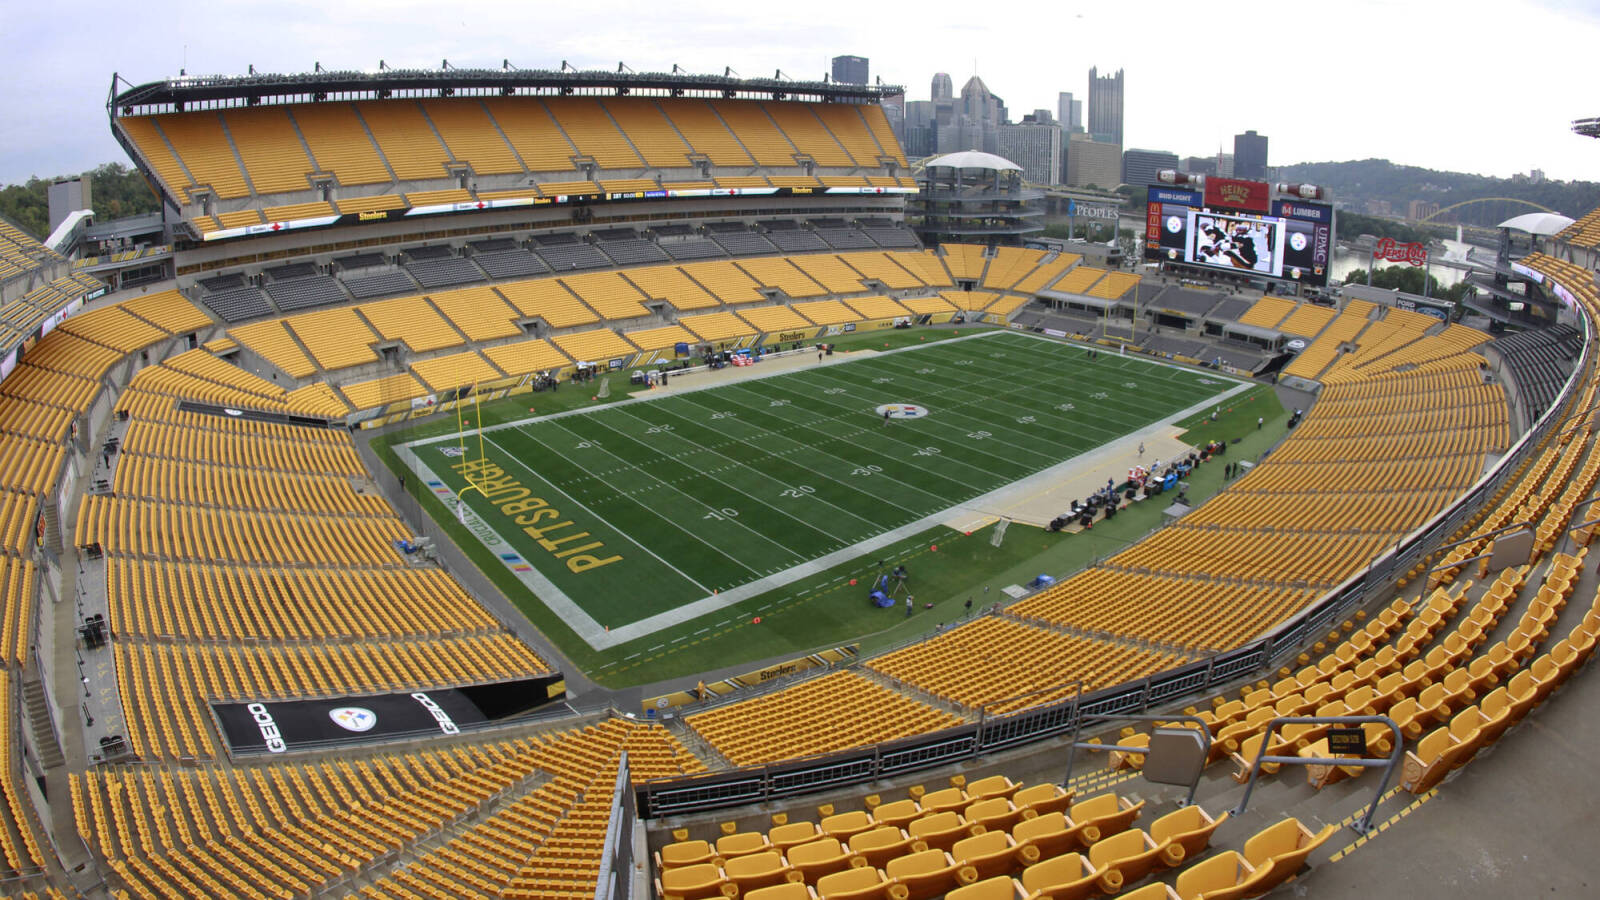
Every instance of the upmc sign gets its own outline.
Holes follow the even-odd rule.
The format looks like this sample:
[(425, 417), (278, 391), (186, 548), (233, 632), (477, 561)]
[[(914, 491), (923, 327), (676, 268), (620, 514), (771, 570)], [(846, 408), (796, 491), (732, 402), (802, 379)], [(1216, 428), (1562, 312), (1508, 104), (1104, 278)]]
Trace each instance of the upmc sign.
[(1379, 241), (1373, 253), (1373, 258), (1393, 262), (1402, 262), (1414, 266), (1424, 266), (1429, 258), (1425, 246), (1422, 242), (1400, 243), (1391, 238), (1384, 237)]
[(1248, 181), (1207, 176), (1204, 187), (1204, 202), (1207, 207), (1266, 213), (1269, 208), (1270, 194), (1268, 185), (1263, 182)]

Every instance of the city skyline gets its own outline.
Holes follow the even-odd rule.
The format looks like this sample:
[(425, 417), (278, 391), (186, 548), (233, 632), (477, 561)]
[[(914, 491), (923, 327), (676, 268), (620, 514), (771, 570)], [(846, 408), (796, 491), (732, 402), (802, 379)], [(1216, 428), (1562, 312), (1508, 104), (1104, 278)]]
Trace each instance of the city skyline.
[[(116, 21), (117, 36), (85, 54), (82, 32), (51, 6), (34, 4), (8, 11), (10, 90), (0, 94), (8, 138), (0, 144), (0, 184), (80, 171), (102, 163), (129, 161), (109, 132), (104, 103), (115, 72), (134, 85), (188, 73), (303, 72), (320, 63), (327, 69), (415, 68), (516, 66), (555, 70), (565, 63), (584, 70), (686, 71), (821, 80), (843, 52), (870, 58), (873, 80), (906, 85), (908, 100), (921, 99), (933, 71), (948, 71), (959, 85), (975, 73), (1014, 110), (1058, 109), (1058, 92), (1085, 98), (1087, 69), (1127, 72), (1123, 145), (1210, 156), (1248, 128), (1271, 137), (1274, 164), (1384, 157), (1401, 164), (1506, 177), (1538, 168), (1554, 179), (1600, 180), (1600, 145), (1570, 133), (1571, 120), (1599, 114), (1581, 92), (1542, 90), (1541, 84), (1587, 84), (1590, 48), (1600, 41), (1600, 8), (1542, 0), (1454, 3), (1353, 1), (1339, 16), (1295, 5), (1262, 7), (1259, 15), (1190, 18), (1191, 5), (1155, 0), (1135, 16), (1076, 2), (1049, 8), (1001, 7), (982, 21), (935, 15), (908, 20), (899, 7), (864, 7), (825, 0), (799, 8), (759, 8), (713, 0), (693, 22), (658, 4), (605, 0), (576, 9), (507, 3), (467, 3), (443, 16), (420, 0), (356, 1), (331, 7), (306, 1), (196, 5), (154, 0), (137, 14), (92, 0), (71, 21)], [(1515, 77), (1506, 65), (1456, 66), (1427, 47), (1470, 49), (1479, 57), (1514, 61), (1537, 45), (1538, 78)], [(1489, 109), (1513, 111), (1517, 127), (1485, 128)], [(1396, 52), (1396, 35), (1422, 35), (1408, 52)], [(538, 34), (533, 46), (497, 35)], [(1219, 69), (1253, 66), (1249, 79)]]

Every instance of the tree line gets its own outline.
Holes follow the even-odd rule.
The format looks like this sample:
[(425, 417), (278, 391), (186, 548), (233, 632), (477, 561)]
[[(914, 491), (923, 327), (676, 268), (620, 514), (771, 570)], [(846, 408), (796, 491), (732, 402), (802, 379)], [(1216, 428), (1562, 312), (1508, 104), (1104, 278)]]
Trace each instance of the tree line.
[[(159, 210), (159, 200), (142, 175), (136, 169), (114, 162), (99, 166), (88, 173), (91, 177), (91, 205), (97, 220), (101, 222)], [(24, 183), (0, 186), (0, 215), (37, 239), (42, 240), (49, 235), (47, 186), (57, 180), (79, 177), (73, 174), (44, 179), (35, 176)]]
[[(1464, 280), (1446, 288), (1422, 267), (1401, 265), (1377, 268), (1372, 272), (1371, 286), (1384, 289), (1397, 289), (1403, 292), (1450, 301), (1459, 301), (1472, 287)], [(1368, 272), (1362, 268), (1347, 273), (1344, 284), (1368, 284)]]
[[(1383, 158), (1351, 161), (1303, 163), (1279, 168), (1279, 179), (1288, 182), (1309, 182), (1331, 189), (1338, 200), (1346, 206), (1363, 207), (1367, 201), (1388, 201), (1401, 216), (1409, 200), (1437, 202), (1441, 208), (1472, 200), (1486, 198), (1508, 198), (1531, 202), (1576, 219), (1600, 206), (1600, 183), (1585, 181), (1534, 180), (1525, 176), (1502, 178), (1395, 164)], [(1535, 210), (1522, 204), (1493, 203), (1465, 207), (1450, 214), (1450, 221), (1491, 227), (1512, 216)]]

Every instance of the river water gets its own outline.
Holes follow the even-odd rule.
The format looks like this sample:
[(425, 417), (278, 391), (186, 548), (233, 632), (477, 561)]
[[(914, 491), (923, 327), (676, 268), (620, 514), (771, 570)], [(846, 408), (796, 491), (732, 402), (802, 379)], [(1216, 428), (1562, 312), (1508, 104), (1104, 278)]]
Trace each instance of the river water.
[[(1354, 270), (1366, 270), (1372, 262), (1371, 251), (1354, 248), (1341, 244), (1336, 249), (1330, 273), (1330, 282), (1342, 282), (1347, 274)], [(1461, 281), (1465, 274), (1461, 269), (1440, 265), (1433, 265), (1429, 271), (1441, 286), (1448, 287)], [(1450, 257), (1464, 256), (1469, 245), (1453, 241), (1445, 241)], [(1397, 264), (1378, 260), (1376, 264), (1378, 268)]]

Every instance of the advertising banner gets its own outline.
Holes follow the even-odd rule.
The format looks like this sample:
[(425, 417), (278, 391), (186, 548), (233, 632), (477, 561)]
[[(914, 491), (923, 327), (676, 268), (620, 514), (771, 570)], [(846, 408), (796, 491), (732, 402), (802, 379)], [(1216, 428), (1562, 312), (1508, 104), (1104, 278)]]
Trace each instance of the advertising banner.
[(1082, 203), (1075, 200), (1069, 200), (1067, 212), (1067, 216), (1097, 220), (1116, 221), (1120, 215), (1120, 208), (1114, 205)]
[(1373, 252), (1373, 259), (1379, 260), (1404, 263), (1417, 267), (1425, 266), (1428, 256), (1425, 244), (1418, 242), (1400, 243), (1391, 238), (1386, 237), (1379, 240)]
[(521, 681), (440, 690), (308, 700), (213, 703), (211, 707), (232, 754), (279, 753), (367, 743), (401, 737), (449, 736), (565, 698), (564, 678), (558, 673)]
[(1263, 213), (1269, 210), (1269, 188), (1267, 183), (1215, 177), (1207, 177), (1205, 184), (1204, 201), (1206, 207)]

